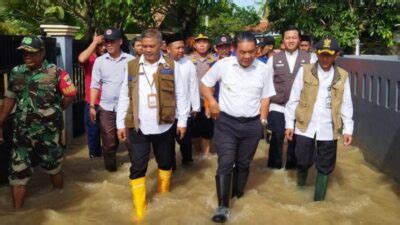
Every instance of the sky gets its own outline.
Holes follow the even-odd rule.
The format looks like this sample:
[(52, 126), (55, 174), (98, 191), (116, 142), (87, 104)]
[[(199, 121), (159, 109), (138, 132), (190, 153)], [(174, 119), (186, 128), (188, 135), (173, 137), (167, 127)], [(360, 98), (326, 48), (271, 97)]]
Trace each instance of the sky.
[(253, 6), (257, 11), (259, 7), (260, 6), (255, 3), (258, 2), (263, 2), (260, 0), (233, 0), (234, 3), (242, 7), (251, 6)]

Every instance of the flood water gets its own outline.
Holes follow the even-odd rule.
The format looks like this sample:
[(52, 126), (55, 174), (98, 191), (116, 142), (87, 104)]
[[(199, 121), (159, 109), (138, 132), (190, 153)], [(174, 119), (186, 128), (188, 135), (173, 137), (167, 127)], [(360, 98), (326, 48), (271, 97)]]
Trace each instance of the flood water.
[[(161, 195), (156, 193), (156, 170), (154, 158), (149, 165), (147, 183), (147, 194), (149, 202), (145, 220), (139, 223), (134, 221), (133, 209), (128, 178), (129, 162), (127, 154), (122, 147), (117, 159), (122, 163), (117, 173), (106, 172), (103, 168), (102, 159), (88, 160), (84, 137), (75, 140), (66, 152), (66, 158), (64, 162), (65, 188), (61, 191), (53, 191), (47, 175), (37, 168), (28, 186), (28, 194), (23, 211), (15, 212), (12, 209), (9, 187), (0, 187), (0, 224), (9, 225), (64, 225), (115, 224), (122, 225), (129, 224), (202, 225), (213, 224), (210, 218), (217, 204), (214, 179), (217, 158), (215, 155), (205, 159), (196, 156), (193, 167), (186, 168), (178, 167), (173, 176), (170, 193)], [(325, 202), (313, 202), (315, 171), (310, 174), (307, 186), (303, 191), (296, 188), (296, 176), (294, 171), (265, 169), (267, 150), (267, 145), (261, 141), (256, 155), (251, 167), (250, 179), (244, 196), (239, 200), (231, 201), (231, 215), (228, 224), (236, 224), (307, 225), (311, 224), (324, 225), (381, 224), (385, 225), (400, 224), (400, 186), (364, 161), (360, 150), (355, 147), (339, 148), (337, 166), (331, 177)]]

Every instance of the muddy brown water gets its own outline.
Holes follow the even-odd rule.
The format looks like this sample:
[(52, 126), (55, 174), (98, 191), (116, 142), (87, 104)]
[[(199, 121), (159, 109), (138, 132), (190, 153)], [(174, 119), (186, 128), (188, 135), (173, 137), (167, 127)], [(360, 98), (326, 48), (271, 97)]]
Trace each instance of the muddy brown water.
[[(171, 192), (163, 195), (156, 193), (156, 167), (154, 159), (150, 160), (147, 179), (148, 208), (145, 221), (135, 222), (128, 179), (129, 161), (127, 153), (122, 146), (117, 158), (121, 164), (117, 173), (109, 173), (103, 170), (102, 159), (88, 160), (84, 137), (75, 140), (66, 152), (66, 158), (64, 162), (65, 188), (61, 191), (52, 190), (48, 176), (43, 173), (40, 168), (36, 168), (35, 173), (28, 186), (28, 194), (23, 211), (17, 212), (12, 211), (9, 187), (0, 187), (0, 225), (102, 225), (115, 224), (122, 225), (129, 224), (202, 225), (213, 224), (210, 218), (217, 204), (214, 179), (217, 157), (214, 155), (207, 158), (196, 156), (194, 165), (188, 168), (178, 167), (173, 176)], [(296, 176), (294, 171), (265, 169), (267, 150), (267, 145), (261, 141), (251, 168), (251, 173), (244, 197), (231, 202), (231, 215), (227, 224), (236, 224), (307, 225), (311, 224), (326, 225), (378, 224), (387, 225), (400, 225), (400, 186), (363, 160), (361, 151), (355, 147), (346, 148), (339, 146), (337, 167), (330, 178), (326, 202), (313, 202), (315, 171), (313, 167), (305, 190), (299, 190), (296, 186)]]

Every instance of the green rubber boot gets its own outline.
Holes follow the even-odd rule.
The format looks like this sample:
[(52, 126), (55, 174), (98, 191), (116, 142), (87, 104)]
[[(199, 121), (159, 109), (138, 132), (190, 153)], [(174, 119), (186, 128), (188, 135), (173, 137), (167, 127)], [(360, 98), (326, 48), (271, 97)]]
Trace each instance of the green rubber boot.
[(329, 175), (321, 174), (323, 173), (318, 172), (316, 181), (315, 188), (314, 201), (323, 201), (325, 198), (326, 193), (327, 189)]
[(298, 187), (302, 188), (303, 187), (306, 185), (307, 175), (308, 177), (308, 171), (307, 169), (303, 170), (301, 170), (299, 169), (297, 173), (297, 183)]

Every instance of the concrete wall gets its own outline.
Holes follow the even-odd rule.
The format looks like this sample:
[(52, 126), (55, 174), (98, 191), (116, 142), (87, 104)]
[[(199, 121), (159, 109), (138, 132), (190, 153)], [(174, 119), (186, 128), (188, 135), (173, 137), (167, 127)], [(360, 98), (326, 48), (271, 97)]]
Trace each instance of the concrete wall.
[(394, 178), (400, 183), (400, 61), (396, 60), (383, 60), (379, 57), (375, 58), (371, 57), (367, 59), (354, 57), (346, 57), (338, 59), (338, 64), (347, 70), (351, 75), (351, 85), (353, 97), (355, 128), (354, 135), (356, 144), (360, 146), (363, 151), (365, 160), (376, 166), (380, 170)]

